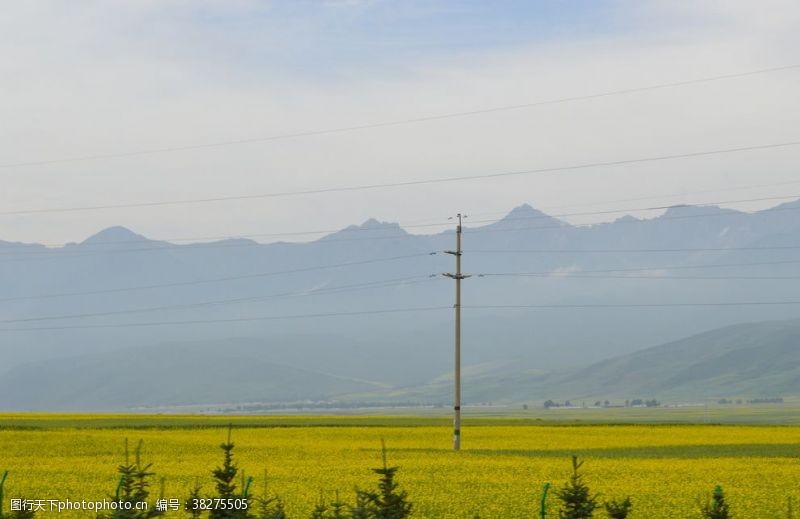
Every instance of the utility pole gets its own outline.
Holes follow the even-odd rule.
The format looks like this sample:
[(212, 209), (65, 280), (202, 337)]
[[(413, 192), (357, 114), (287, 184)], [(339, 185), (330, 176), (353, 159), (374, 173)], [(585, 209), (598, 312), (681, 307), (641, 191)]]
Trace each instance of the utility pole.
[[(455, 451), (460, 450), (461, 442), (461, 281), (471, 276), (462, 274), (461, 268), (462, 244), (462, 215), (460, 212), (456, 217), (458, 221), (456, 229), (456, 249), (453, 251), (444, 251), (448, 254), (454, 255), (456, 259), (456, 274), (446, 273), (444, 275), (455, 280), (456, 284), (455, 303), (454, 307), (455, 311), (455, 350), (454, 383), (454, 428), (453, 447)], [(463, 218), (467, 218), (464, 214)]]

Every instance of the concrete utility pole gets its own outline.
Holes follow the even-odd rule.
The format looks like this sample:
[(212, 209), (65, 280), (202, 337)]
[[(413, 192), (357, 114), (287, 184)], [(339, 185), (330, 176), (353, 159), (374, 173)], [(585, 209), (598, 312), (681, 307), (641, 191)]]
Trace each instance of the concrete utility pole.
[[(455, 314), (455, 358), (454, 381), (454, 430), (453, 447), (455, 451), (460, 450), (461, 442), (461, 281), (471, 276), (461, 273), (462, 241), (462, 214), (458, 213), (456, 217), (458, 221), (456, 229), (456, 251), (445, 251), (445, 253), (454, 255), (456, 259), (456, 274), (446, 273), (444, 275), (453, 279), (456, 281)], [(464, 214), (463, 218), (467, 218)]]

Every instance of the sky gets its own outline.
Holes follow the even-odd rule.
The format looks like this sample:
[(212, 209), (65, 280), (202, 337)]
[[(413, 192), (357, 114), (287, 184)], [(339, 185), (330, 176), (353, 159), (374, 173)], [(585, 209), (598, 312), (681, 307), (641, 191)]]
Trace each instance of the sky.
[[(659, 204), (720, 202), (750, 212), (780, 201), (730, 202), (744, 199), (800, 195), (799, 146), (715, 156), (387, 189), (172, 206), (14, 215), (27, 210), (211, 198), (519, 171), (800, 140), (800, 68), (657, 90), (377, 128), (180, 151), (30, 165), (26, 163), (259, 138), (500, 107), (798, 64), (800, 3), (790, 0), (761, 1), (432, 1), (330, 0), (326, 1), (182, 0), (61, 0), (0, 3), (0, 240), (57, 244), (81, 240), (106, 227), (122, 225), (154, 239), (186, 239), (342, 228), (372, 218), (399, 223), (442, 222), (455, 213), (498, 216), (525, 202), (550, 213), (625, 210), (642, 217), (658, 214), (634, 209)], [(574, 223), (606, 221), (621, 213), (568, 217)], [(781, 186), (749, 188), (745, 186), (793, 182)], [(647, 196), (647, 202), (618, 202)]]

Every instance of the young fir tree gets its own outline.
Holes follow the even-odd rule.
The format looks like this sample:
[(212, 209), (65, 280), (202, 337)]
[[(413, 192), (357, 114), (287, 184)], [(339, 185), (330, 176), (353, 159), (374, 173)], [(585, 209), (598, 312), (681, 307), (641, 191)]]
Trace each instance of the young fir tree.
[(197, 504), (202, 497), (202, 485), (197, 481), (190, 492), (189, 497), (185, 500), (184, 505), (185, 508), (190, 515), (190, 519), (201, 519), (203, 512)]
[(267, 472), (265, 469), (264, 474), (264, 480), (261, 497), (257, 499), (258, 505), (258, 514), (254, 516), (260, 519), (286, 519), (286, 515), (283, 503), (278, 497), (270, 495), (268, 489), (268, 483)]
[(284, 505), (282, 501), (275, 497), (270, 497), (272, 498), (258, 500), (259, 504), (258, 514), (251, 517), (261, 519), (287, 519)]
[(320, 494), (320, 500), (313, 511), (309, 519), (352, 519), (353, 516), (349, 513), (347, 505), (340, 501), (338, 492), (337, 491), (335, 501), (329, 504), (325, 501), (322, 491)]
[(329, 507), (325, 502), (323, 494), (321, 490), (320, 495), (320, 499), (311, 514), (310, 519), (327, 519), (329, 512)]
[[(223, 464), (212, 471), (212, 475), (215, 481), (215, 485), (217, 492), (215, 499), (229, 499), (233, 500), (242, 499), (246, 499), (247, 485), (247, 481), (243, 481), (243, 491), (240, 493), (237, 492), (236, 478), (239, 473), (239, 469), (234, 460), (233, 454), (233, 450), (235, 446), (232, 440), (232, 426), (229, 426), (228, 431), (227, 441), (219, 446), (223, 451)], [(209, 516), (210, 519), (243, 519), (249, 516), (247, 509), (243, 509), (216, 507), (212, 507)]]
[[(136, 448), (133, 462), (131, 462), (127, 437), (125, 443), (125, 463), (117, 467), (117, 471), (120, 477), (114, 494), (110, 496), (112, 500), (124, 504), (107, 514), (98, 514), (98, 519), (146, 519), (163, 516), (164, 512), (158, 510), (148, 502), (150, 495), (150, 479), (156, 475), (150, 471), (151, 464), (143, 465), (141, 459), (141, 452), (143, 441), (139, 441)], [(142, 503), (147, 505), (141, 507)]]
[(733, 516), (730, 513), (729, 506), (725, 499), (724, 493), (720, 485), (715, 488), (715, 489), (710, 502), (705, 503), (701, 511), (703, 517), (707, 519), (729, 519)]
[(555, 490), (556, 497), (561, 501), (562, 507), (558, 515), (562, 519), (583, 519), (593, 517), (594, 510), (598, 507), (597, 497), (590, 494), (590, 489), (582, 480), (582, 475), (578, 472), (584, 462), (579, 462), (577, 456), (572, 456), (573, 474), (563, 488)]
[(350, 519), (370, 519), (376, 517), (374, 508), (371, 501), (366, 492), (356, 490), (356, 503), (350, 510)]
[(382, 439), (382, 451), (383, 467), (371, 470), (380, 476), (377, 492), (357, 491), (357, 502), (351, 514), (354, 519), (368, 518), (381, 519), (404, 519), (411, 516), (413, 505), (408, 501), (407, 492), (398, 490), (399, 486), (395, 479), (399, 467), (387, 467), (386, 452), (385, 444)]
[(238, 468), (233, 458), (233, 450), (235, 446), (232, 441), (232, 428), (229, 426), (227, 440), (225, 443), (220, 444), (220, 447), (223, 451), (223, 464), (212, 471), (212, 473), (217, 491), (217, 498), (227, 499), (236, 497), (236, 491), (237, 487), (235, 483), (236, 477), (238, 473)]
[(628, 516), (632, 508), (632, 503), (630, 497), (627, 497), (621, 501), (612, 500), (605, 503), (604, 507), (608, 515), (612, 519), (626, 519)]
[(347, 506), (340, 500), (338, 490), (336, 493), (336, 500), (330, 505), (328, 514), (327, 519), (346, 519), (349, 517), (347, 513)]

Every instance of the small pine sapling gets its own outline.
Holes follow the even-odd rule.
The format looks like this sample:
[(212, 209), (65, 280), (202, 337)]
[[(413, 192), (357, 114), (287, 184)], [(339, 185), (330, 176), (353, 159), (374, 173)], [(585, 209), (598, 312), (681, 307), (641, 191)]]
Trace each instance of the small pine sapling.
[(555, 494), (562, 504), (562, 508), (559, 512), (560, 519), (580, 519), (591, 518), (598, 505), (596, 496), (591, 495), (589, 487), (582, 480), (582, 475), (579, 470), (583, 464), (574, 454), (572, 458), (573, 473), (569, 480), (564, 487), (556, 490)]
[(346, 513), (347, 507), (340, 499), (338, 491), (337, 490), (335, 501), (331, 503), (329, 512), (328, 519), (346, 519), (350, 516)]
[(220, 447), (223, 451), (223, 464), (212, 471), (212, 475), (215, 481), (215, 485), (217, 490), (217, 497), (223, 499), (236, 498), (235, 494), (237, 487), (235, 483), (236, 477), (238, 473), (238, 468), (233, 459), (233, 450), (235, 446), (232, 440), (232, 428), (229, 426), (227, 440), (225, 443), (220, 444)]
[(385, 443), (382, 439), (382, 453), (383, 467), (371, 470), (380, 476), (377, 492), (357, 491), (357, 503), (351, 516), (358, 519), (362, 517), (380, 519), (404, 519), (410, 516), (412, 512), (412, 505), (408, 500), (407, 491), (398, 490), (399, 486), (395, 479), (399, 467), (388, 467)]
[(608, 515), (612, 519), (626, 519), (632, 510), (632, 503), (630, 497), (626, 497), (625, 499), (620, 501), (614, 500), (609, 501), (604, 504), (604, 507)]
[(185, 500), (184, 505), (186, 510), (190, 515), (190, 519), (198, 519), (202, 517), (203, 512), (199, 506), (197, 505), (202, 497), (202, 486), (197, 480), (189, 494), (188, 498)]
[(710, 519), (729, 519), (733, 516), (730, 513), (729, 506), (725, 499), (724, 493), (721, 486), (717, 486), (714, 491), (711, 501), (704, 504), (701, 512), (703, 518)]
[(350, 508), (350, 519), (370, 519), (376, 517), (376, 513), (372, 505), (371, 497), (365, 492), (360, 490), (356, 490), (356, 500), (355, 505)]
[(261, 497), (257, 498), (258, 506), (258, 513), (255, 517), (259, 519), (286, 519), (286, 515), (283, 503), (278, 497), (269, 495), (267, 472), (267, 470), (264, 470), (264, 480), (262, 490)]
[[(217, 492), (215, 499), (233, 500), (246, 498), (250, 483), (246, 478), (242, 477), (242, 493), (237, 492), (238, 488), (235, 482), (240, 470), (234, 460), (233, 452), (235, 445), (232, 441), (232, 426), (228, 426), (227, 442), (220, 444), (220, 447), (223, 451), (223, 464), (212, 471), (212, 475), (214, 479)], [(247, 509), (226, 508), (212, 508), (209, 515), (209, 519), (242, 519), (247, 518), (249, 514)]]
[(320, 493), (320, 499), (314, 510), (312, 512), (310, 519), (352, 519), (354, 516), (348, 513), (348, 508), (340, 499), (337, 491), (335, 501), (329, 504), (325, 500), (322, 490)]
[(329, 508), (325, 502), (323, 493), (324, 492), (320, 491), (320, 498), (318, 502), (312, 512), (310, 519), (326, 519), (328, 516)]
[(130, 460), (129, 444), (126, 437), (125, 442), (125, 463), (118, 466), (117, 471), (120, 477), (114, 493), (111, 497), (114, 501), (127, 504), (124, 506), (119, 506), (108, 514), (98, 514), (98, 519), (146, 519), (163, 516), (164, 512), (159, 510), (147, 503), (150, 496), (150, 481), (156, 474), (150, 471), (152, 464), (142, 465), (141, 452), (144, 443), (140, 439), (134, 454), (134, 462)]

